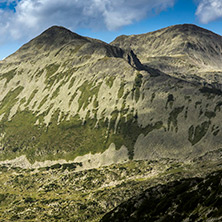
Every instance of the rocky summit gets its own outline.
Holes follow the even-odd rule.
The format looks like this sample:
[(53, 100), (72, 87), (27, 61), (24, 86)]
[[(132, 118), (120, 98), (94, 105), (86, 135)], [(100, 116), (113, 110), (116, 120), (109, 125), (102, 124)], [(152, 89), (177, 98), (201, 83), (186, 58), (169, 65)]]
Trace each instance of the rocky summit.
[[(108, 44), (99, 40), (81, 36), (62, 27), (53, 26), (23, 46), (16, 52), (0, 62), (0, 203), (0, 221), (161, 221), (218, 221), (222, 218), (221, 199), (221, 156), (222, 130), (220, 121), (222, 117), (222, 37), (212, 32), (191, 24), (171, 26), (148, 34), (117, 37), (112, 43)], [(190, 200), (191, 195), (191, 203), (187, 205), (182, 204)]]

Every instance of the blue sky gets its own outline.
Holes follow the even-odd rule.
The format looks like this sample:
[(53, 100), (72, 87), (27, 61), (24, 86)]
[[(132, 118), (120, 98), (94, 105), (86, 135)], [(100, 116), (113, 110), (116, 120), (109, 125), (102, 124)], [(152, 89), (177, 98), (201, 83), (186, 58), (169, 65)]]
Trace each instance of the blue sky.
[(118, 36), (124, 34), (128, 35), (144, 33), (152, 31), (175, 24), (192, 23), (215, 32), (222, 35), (222, 0), (131, 0), (49, 0), (0, 0), (0, 59), (2, 59), (15, 51), (25, 43), (33, 38), (52, 25), (61, 25), (81, 35), (97, 38), (107, 42), (114, 40)]

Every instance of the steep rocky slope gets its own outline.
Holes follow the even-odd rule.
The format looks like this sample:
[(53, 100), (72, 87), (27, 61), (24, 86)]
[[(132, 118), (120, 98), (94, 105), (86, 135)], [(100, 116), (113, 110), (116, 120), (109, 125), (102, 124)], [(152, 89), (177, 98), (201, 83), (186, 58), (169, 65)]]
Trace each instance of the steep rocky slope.
[(222, 171), (217, 171), (204, 178), (192, 178), (175, 181), (164, 185), (160, 185), (150, 188), (139, 195), (123, 203), (102, 218), (101, 222), (127, 222), (140, 221), (142, 222), (165, 221), (221, 221), (222, 219), (221, 213), (222, 209), (222, 200), (221, 196), (222, 192), (222, 187), (221, 183), (222, 175)]
[[(14, 54), (1, 63), (1, 126), (2, 160), (6, 156), (17, 156), (24, 153), (34, 158), (38, 156), (47, 159), (50, 155), (74, 158), (78, 154), (82, 154), (90, 152), (104, 151), (103, 143), (107, 148), (111, 143), (113, 137), (107, 138), (109, 119), (117, 106), (122, 106), (122, 102), (118, 104), (118, 88), (120, 87), (122, 80), (133, 82), (137, 74), (137, 70), (132, 67), (141, 65), (132, 52), (127, 52), (97, 40), (81, 37), (61, 27), (52, 27), (35, 39), (25, 45)], [(91, 144), (94, 139), (95, 143)], [(74, 152), (72, 156), (70, 152)]]
[(162, 71), (174, 76), (191, 81), (206, 82), (217, 85), (222, 83), (222, 37), (212, 32), (191, 24), (186, 24), (182, 25), (177, 25), (168, 27), (157, 31), (139, 35), (123, 36), (118, 37), (110, 44), (123, 48), (132, 48), (143, 64), (162, 70)]
[[(15, 53), (0, 63), (0, 127), (1, 131), (0, 144), (1, 160), (19, 158), (24, 166), (30, 167), (30, 162), (39, 166), (41, 161), (54, 160), (83, 162), (85, 166), (90, 167), (125, 161), (129, 159), (153, 159), (169, 157), (182, 159), (193, 158), (211, 150), (215, 150), (221, 147), (221, 128), (220, 124), (222, 99), (220, 90), (213, 88), (209, 85), (204, 86), (199, 82), (191, 82), (173, 77), (160, 71), (141, 64), (132, 50), (122, 49), (116, 46), (112, 46), (100, 41), (80, 36), (61, 27), (52, 27), (22, 47)], [(56, 162), (47, 162), (53, 164)]]
[(220, 86), (221, 37), (210, 32), (192, 25), (183, 25), (170, 27), (151, 33), (138, 36), (120, 37), (110, 45), (98, 40), (80, 36), (62, 27), (53, 26), (22, 47), (12, 55), (0, 62), (0, 221), (7, 221), (125, 221), (145, 221), (149, 220), (176, 221), (180, 220), (189, 221), (221, 221), (221, 160), (222, 154), (221, 145), (222, 131), (220, 122), (221, 118), (222, 94)]

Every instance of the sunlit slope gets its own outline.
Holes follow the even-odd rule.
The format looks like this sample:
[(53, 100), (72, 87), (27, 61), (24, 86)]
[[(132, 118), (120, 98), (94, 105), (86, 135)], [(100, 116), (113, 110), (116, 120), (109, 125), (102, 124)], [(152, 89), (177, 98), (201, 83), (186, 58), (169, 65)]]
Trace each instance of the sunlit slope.
[[(183, 159), (195, 157), (220, 147), (221, 141), (221, 126), (220, 122), (222, 115), (220, 111), (222, 103), (221, 91), (204, 85), (200, 81), (192, 82), (171, 76), (160, 71), (141, 64), (145, 62), (138, 53), (136, 48), (132, 51), (107, 44), (101, 41), (80, 36), (62, 27), (52, 27), (25, 45), (12, 55), (0, 63), (0, 156), (1, 160), (12, 159), (25, 155), (31, 163), (38, 161), (63, 159), (68, 160), (73, 160), (78, 157), (78, 161), (101, 160), (98, 164), (105, 164), (132, 159), (152, 159), (168, 157)], [(105, 153), (100, 155), (93, 157), (95, 153)]]
[(221, 75), (222, 71), (222, 37), (210, 31), (191, 24), (186, 24), (182, 25), (177, 25), (168, 27), (157, 31), (139, 35), (121, 36), (116, 38), (111, 44), (122, 48), (132, 48), (142, 63), (155, 68), (162, 70), (162, 71), (174, 76), (191, 81), (206, 82), (219, 86), (218, 83), (222, 84), (222, 79)]

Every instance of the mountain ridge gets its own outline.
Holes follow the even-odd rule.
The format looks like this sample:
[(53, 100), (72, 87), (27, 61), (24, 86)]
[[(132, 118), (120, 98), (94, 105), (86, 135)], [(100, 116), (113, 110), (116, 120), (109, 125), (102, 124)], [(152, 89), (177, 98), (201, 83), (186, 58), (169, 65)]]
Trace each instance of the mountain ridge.
[[(188, 158), (192, 158), (219, 147), (221, 130), (217, 120), (221, 115), (219, 111), (221, 106), (221, 91), (209, 83), (203, 84), (201, 78), (193, 80), (188, 78), (183, 78), (163, 72), (160, 67), (150, 67), (142, 62), (133, 49), (123, 49), (100, 41), (82, 37), (60, 27), (52, 27), (26, 45), (24, 50), (19, 50), (4, 61), (0, 68), (0, 83), (1, 87), (0, 106), (0, 125), (2, 132), (0, 140), (1, 150), (1, 160), (11, 159), (25, 155), (31, 163), (42, 161), (62, 159), (74, 161), (79, 155), (78, 161), (86, 163), (93, 155), (100, 154), (106, 156), (106, 150), (113, 152), (120, 150), (123, 156), (119, 159), (128, 159)], [(59, 40), (58, 44), (44, 50), (32, 43), (41, 42), (45, 35)], [(115, 154), (112, 154), (114, 162), (119, 160)], [(63, 42), (65, 34), (68, 33), (67, 42)], [(27, 119), (27, 125), (23, 124), (23, 119)], [(91, 142), (95, 140), (95, 145)], [(55, 34), (59, 29), (59, 33)]]
[(217, 73), (222, 71), (222, 37), (219, 35), (195, 25), (187, 24), (179, 25), (172, 26), (148, 33), (139, 35), (123, 36), (118, 37), (110, 44), (123, 48), (131, 48), (135, 52), (142, 63), (152, 67), (160, 69), (162, 71), (178, 78), (186, 78), (191, 80), (197, 78), (199, 78), (208, 83), (217, 81), (221, 82), (221, 78), (217, 79), (218, 77)]
[[(204, 73), (201, 62), (208, 62), (215, 58), (220, 59), (217, 53), (207, 54), (212, 41), (208, 41), (207, 50), (201, 51), (199, 46), (204, 46), (207, 38), (200, 41), (194, 38), (188, 42), (196, 44), (191, 47), (169, 27), (167, 35), (158, 31), (153, 35), (148, 34), (148, 40), (138, 37), (137, 41), (120, 41), (120, 45), (126, 43), (126, 47), (113, 46), (102, 41), (79, 36), (61, 27), (52, 27), (0, 63), (0, 221), (82, 221), (86, 222), (113, 221), (155, 221), (159, 220), (176, 221), (184, 220), (189, 221), (221, 220), (221, 175), (222, 101), (222, 91), (220, 87), (222, 72), (213, 70)], [(191, 48), (183, 56), (176, 54), (185, 47)], [(164, 49), (168, 50), (163, 57), (162, 53)], [(183, 30), (186, 25), (176, 28)], [(191, 58), (196, 54), (196, 61)], [(206, 31), (211, 38), (212, 33)], [(151, 51), (156, 53), (153, 58)], [(197, 59), (201, 60), (199, 65)]]

